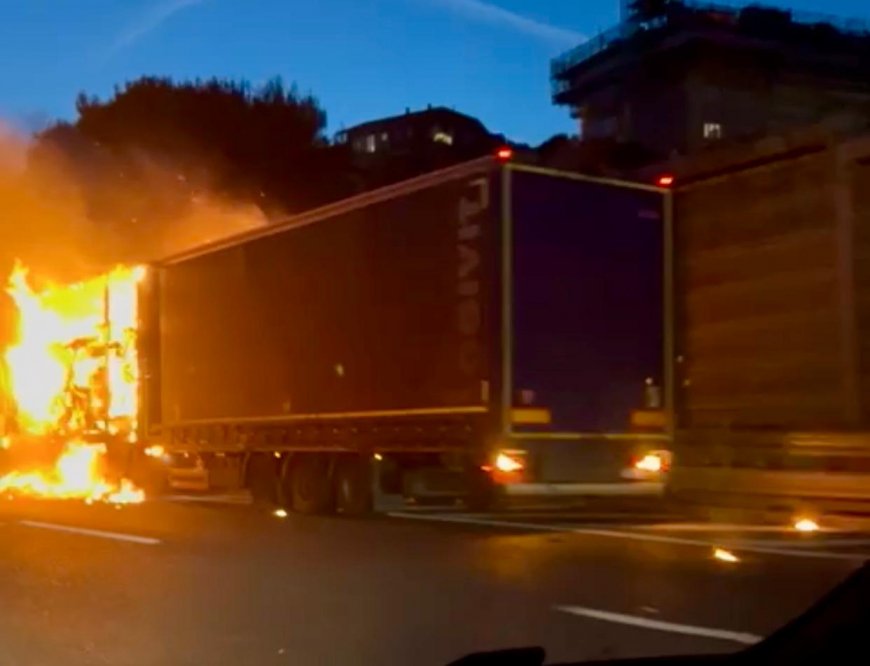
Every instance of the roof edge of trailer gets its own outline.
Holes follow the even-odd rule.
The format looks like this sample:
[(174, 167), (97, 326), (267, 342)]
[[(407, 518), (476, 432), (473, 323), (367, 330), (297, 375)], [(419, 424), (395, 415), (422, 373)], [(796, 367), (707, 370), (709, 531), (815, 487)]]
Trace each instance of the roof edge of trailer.
[(506, 165), (510, 170), (529, 173), (557, 178), (561, 178), (595, 184), (612, 186), (635, 190), (666, 194), (672, 191), (670, 187), (665, 187), (629, 180), (590, 175), (578, 172), (555, 169), (520, 163), (510, 163)]
[(264, 227), (233, 234), (225, 238), (211, 242), (165, 257), (154, 262), (158, 265), (170, 265), (254, 240), (270, 236), (295, 227), (300, 227), (391, 199), (399, 195), (412, 193), (440, 183), (497, 166), (495, 159), (489, 156), (485, 156), (396, 183), (365, 192), (271, 222)]
[(515, 162), (504, 162), (493, 156), (485, 156), (365, 192), (274, 221), (261, 228), (240, 232), (219, 240), (206, 243), (154, 261), (155, 265), (170, 265), (285, 231), (292, 228), (306, 226), (337, 215), (366, 207), (405, 194), (409, 194), (459, 177), (500, 167), (511, 170), (631, 189), (668, 194), (670, 189), (626, 180), (613, 179), (574, 172), (547, 168)]

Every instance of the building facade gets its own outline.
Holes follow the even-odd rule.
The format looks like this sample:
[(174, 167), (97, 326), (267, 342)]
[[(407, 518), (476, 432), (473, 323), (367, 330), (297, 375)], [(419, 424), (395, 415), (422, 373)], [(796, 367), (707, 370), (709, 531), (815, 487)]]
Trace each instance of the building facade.
[(743, 8), (679, 0), (650, 0), (631, 3), (621, 24), (552, 61), (553, 102), (569, 107), (579, 123), (581, 138), (639, 144), (661, 158), (694, 153), (722, 139), (740, 139), (778, 133), (838, 116), (842, 125), (862, 127), (870, 116), (870, 24), (861, 21), (803, 14), (755, 5)]
[(360, 189), (368, 189), (400, 181), (490, 153), (504, 138), (491, 134), (479, 120), (445, 107), (431, 107), (415, 112), (408, 110), (401, 115), (374, 120), (339, 131), (335, 136), (335, 142), (349, 147)]
[(473, 153), (486, 154), (498, 141), (479, 120), (445, 107), (431, 107), (414, 113), (407, 109), (404, 114), (366, 122), (340, 131), (335, 136), (336, 143), (347, 143), (355, 155), (365, 158), (393, 157), (431, 151), (462, 154)]

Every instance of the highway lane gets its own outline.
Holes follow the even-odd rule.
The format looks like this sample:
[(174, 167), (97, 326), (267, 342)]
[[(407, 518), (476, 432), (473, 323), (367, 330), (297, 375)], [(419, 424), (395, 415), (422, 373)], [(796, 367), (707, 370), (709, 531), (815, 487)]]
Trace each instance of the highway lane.
[[(0, 600), (0, 664), (35, 664), (443, 664), (469, 651), (532, 644), (545, 645), (553, 661), (735, 650), (797, 614), (856, 567), (868, 549), (866, 535), (832, 533), (797, 539), (790, 533), (677, 524), (647, 525), (584, 523), (582, 514), (550, 522), (432, 512), (360, 521), (292, 516), (282, 519), (246, 507), (153, 502), (125, 508), (17, 501), (0, 502)], [(725, 543), (740, 559), (738, 563), (713, 559), (713, 546)]]

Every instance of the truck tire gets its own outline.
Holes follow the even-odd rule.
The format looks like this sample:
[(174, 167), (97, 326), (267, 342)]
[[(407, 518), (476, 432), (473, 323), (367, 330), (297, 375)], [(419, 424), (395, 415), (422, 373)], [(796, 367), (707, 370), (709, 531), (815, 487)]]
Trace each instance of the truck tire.
[(254, 454), (248, 464), (246, 475), (246, 484), (251, 493), (254, 505), (267, 508), (278, 505), (280, 500), (278, 484), (278, 475), (275, 460), (270, 454)]
[(338, 513), (351, 517), (368, 515), (372, 511), (373, 505), (372, 482), (372, 466), (367, 456), (358, 455), (349, 455), (340, 457), (337, 463), (334, 476), (335, 503)]
[(334, 510), (335, 502), (331, 481), (331, 467), (329, 457), (325, 455), (315, 454), (302, 454), (295, 459), (289, 468), (289, 493), (291, 506), (294, 511), (303, 514), (325, 514), (330, 513)]

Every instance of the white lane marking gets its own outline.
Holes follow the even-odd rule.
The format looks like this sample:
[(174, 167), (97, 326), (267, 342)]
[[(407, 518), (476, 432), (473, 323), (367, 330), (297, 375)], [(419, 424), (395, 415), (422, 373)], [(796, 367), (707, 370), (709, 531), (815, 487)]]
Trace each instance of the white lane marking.
[[(519, 512), (511, 511), (510, 516), (511, 520), (524, 521), (530, 519), (547, 519), (551, 524), (557, 521), (561, 524), (565, 524), (569, 522), (579, 522), (590, 523), (620, 520), (624, 525), (626, 521), (635, 520), (641, 520), (648, 517), (648, 514), (636, 513), (579, 513), (557, 514), (542, 512)], [(492, 518), (493, 514), (480, 514), (456, 512), (464, 517), (485, 519)]]
[(585, 535), (646, 542), (693, 546), (709, 548), (716, 547), (725, 547), (735, 551), (750, 552), (808, 558), (842, 560), (862, 562), (866, 561), (870, 555), (857, 553), (844, 553), (816, 550), (795, 550), (777, 547), (765, 547), (730, 541), (717, 542), (705, 540), (612, 530), (574, 527), (567, 525), (542, 524), (472, 518), (461, 516), (425, 514), (413, 514), (401, 512), (390, 512), (387, 516), (416, 520), (446, 522), (504, 528), (516, 528), (520, 529)]
[(414, 513), (402, 511), (390, 512), (386, 515), (392, 517), (416, 520), (442, 522), (450, 522), (464, 524), (501, 527), (514, 527), (533, 530), (563, 532), (569, 531), (569, 528), (543, 524), (508, 521), (500, 521), (469, 516), (445, 514), (432, 514)]
[[(651, 531), (696, 532), (734, 532), (757, 533), (778, 533), (797, 534), (796, 530), (791, 526), (763, 525), (754, 525), (707, 523), (659, 523), (657, 524), (647, 524), (633, 525), (632, 529)], [(845, 531), (833, 528), (820, 528), (817, 533), (841, 533)]]
[(253, 499), (249, 495), (245, 494), (229, 495), (231, 494), (219, 495), (196, 495), (174, 494), (158, 498), (163, 501), (172, 502), (231, 504), (248, 505), (253, 503)]
[(45, 529), (82, 535), (141, 544), (148, 545), (155, 545), (161, 543), (159, 539), (128, 534), (108, 531), (76, 527), (51, 523), (26, 520), (22, 520), (18, 523), (29, 527)]
[(642, 617), (577, 606), (557, 606), (556, 610), (579, 616), (649, 629), (735, 642), (747, 645), (752, 645), (761, 641), (762, 637), (750, 633), (674, 623)]

